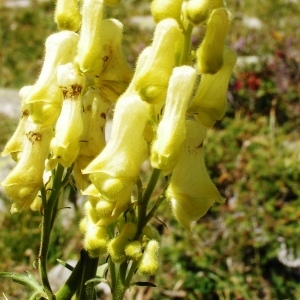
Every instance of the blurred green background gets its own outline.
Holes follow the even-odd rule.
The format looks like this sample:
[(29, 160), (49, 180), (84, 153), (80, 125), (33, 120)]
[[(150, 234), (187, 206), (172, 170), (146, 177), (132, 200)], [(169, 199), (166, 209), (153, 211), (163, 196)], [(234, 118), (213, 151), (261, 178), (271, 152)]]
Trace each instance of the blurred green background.
[[(203, 299), (207, 300), (228, 299), (242, 300), (265, 299), (300, 299), (300, 81), (300, 29), (299, 25), (300, 1), (277, 0), (251, 1), (228, 0), (227, 5), (234, 16), (227, 43), (238, 52), (239, 59), (230, 83), (228, 95), (229, 103), (226, 117), (211, 130), (205, 143), (207, 168), (225, 199), (227, 204), (214, 206), (194, 227), (191, 235), (170, 218), (168, 204), (164, 202), (157, 215), (166, 226), (156, 221), (156, 225), (163, 233), (161, 255), (161, 268), (155, 279), (158, 288), (143, 291), (143, 299), (186, 299), (190, 300)], [(41, 68), (44, 51), (43, 47), (46, 37), (57, 30), (53, 20), (54, 3), (49, 1), (31, 1), (31, 6), (14, 8), (4, 6), (4, 1), (0, 6), (0, 88), (18, 89), (35, 81)], [(0, 271), (35, 272), (34, 263), (38, 252), (40, 215), (27, 212), (11, 216), (2, 206), (0, 218)], [(133, 66), (138, 53), (150, 43), (153, 30), (151, 19), (139, 16), (149, 16), (149, 1), (124, 0), (119, 8), (110, 9), (108, 14), (121, 20), (124, 24), (124, 51), (129, 62)], [(62, 216), (56, 224), (50, 251), (50, 264), (54, 266), (56, 258), (68, 259), (77, 257), (81, 236), (78, 230), (79, 210), (66, 225)], [(4, 292), (8, 299), (26, 299), (26, 292), (15, 283), (4, 279), (0, 284), (0, 293)], [(16, 126), (16, 121), (1, 114), (0, 123), (1, 132), (0, 150)], [(193, 40), (193, 48), (201, 41), (201, 34), (196, 31)], [(9, 201), (4, 203), (9, 208)]]

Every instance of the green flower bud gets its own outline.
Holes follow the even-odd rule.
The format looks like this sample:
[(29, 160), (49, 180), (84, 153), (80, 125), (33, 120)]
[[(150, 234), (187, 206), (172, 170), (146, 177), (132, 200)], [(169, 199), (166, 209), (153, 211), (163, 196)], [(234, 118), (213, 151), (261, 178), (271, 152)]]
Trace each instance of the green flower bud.
[(176, 20), (179, 24), (181, 21), (181, 8), (183, 1), (184, 0), (153, 0), (151, 3), (151, 13), (153, 17), (155, 22), (158, 23), (163, 19), (172, 18)]
[(139, 93), (142, 99), (150, 103), (156, 103), (164, 100), (170, 76), (171, 76), (172, 70), (175, 65), (175, 45), (181, 33), (178, 23), (173, 19), (165, 19), (157, 24), (151, 48), (152, 52), (149, 56), (138, 76), (134, 81), (135, 90)]
[(223, 54), (224, 60), (222, 68), (214, 75), (208, 74), (203, 74), (197, 91), (195, 96), (192, 101), (191, 105), (188, 110), (188, 112), (194, 114), (197, 120), (207, 127), (211, 127), (216, 121), (221, 119), (224, 115), (226, 110), (227, 102), (227, 92), (229, 80), (234, 66), (235, 65), (237, 56), (235, 52), (230, 49), (226, 47)]
[(140, 241), (132, 241), (134, 242), (129, 242), (125, 247), (125, 253), (126, 255), (129, 259), (138, 260), (142, 257), (143, 254), (142, 251), (143, 250)]
[(152, 240), (154, 239), (158, 241), (160, 241), (160, 237), (159, 232), (152, 226), (148, 225), (144, 227), (142, 231), (142, 234), (146, 236), (148, 240)]
[(143, 102), (137, 94), (129, 94), (121, 97), (116, 105), (111, 134), (111, 136), (106, 146), (100, 154), (83, 170), (83, 174), (91, 174), (90, 178), (93, 183), (101, 194), (109, 201), (117, 201), (126, 202), (130, 201), (132, 187), (136, 181), (141, 163), (144, 161), (148, 153), (147, 144), (143, 136), (143, 134), (148, 114), (148, 107), (147, 103)]
[(132, 223), (126, 223), (123, 228), (119, 235), (112, 239), (109, 243), (107, 248), (112, 260), (116, 263), (120, 263), (126, 260), (125, 248), (128, 243), (133, 240), (136, 233), (136, 224)]
[(163, 170), (165, 175), (171, 173), (178, 159), (181, 152), (181, 147), (186, 135), (185, 128), (185, 118), (187, 106), (193, 91), (193, 89), (196, 77), (196, 72), (192, 67), (186, 66), (181, 66), (174, 69), (171, 77), (169, 83), (165, 108), (163, 117), (158, 126), (157, 132), (157, 136), (152, 146), (151, 153), (151, 163), (154, 168), (161, 169)]
[(212, 10), (220, 7), (224, 7), (226, 5), (225, 4), (224, 0), (189, 0), (186, 5), (185, 8), (185, 14), (188, 20), (192, 23), (196, 25), (198, 25), (202, 24), (206, 22)]
[(157, 271), (159, 267), (159, 244), (157, 240), (150, 240), (147, 244), (146, 248), (144, 252), (141, 260), (139, 264), (138, 269), (141, 274), (148, 275), (154, 275)]
[(224, 8), (214, 9), (211, 14), (207, 24), (207, 27), (205, 37), (197, 51), (197, 58), (198, 66), (200, 73), (205, 74), (214, 74), (219, 71), (222, 66), (223, 62), (223, 57), (224, 45), (228, 29), (230, 24), (231, 18), (230, 12)]
[(80, 69), (84, 73), (91, 73), (98, 69), (103, 62), (101, 59), (102, 32), (104, 32), (102, 24), (103, 10), (103, 0), (84, 0), (82, 10), (82, 22), (79, 42), (78, 43), (78, 50), (76, 60)]
[(63, 65), (58, 68), (58, 85), (61, 87), (64, 98), (61, 112), (57, 121), (55, 129), (55, 136), (51, 143), (52, 160), (53, 158), (64, 167), (70, 167), (77, 157), (79, 150), (79, 139), (83, 130), (83, 125), (81, 115), (82, 109), (81, 94), (85, 81), (85, 76), (80, 75), (76, 67), (73, 63), (68, 63), (70, 64)]
[(206, 169), (204, 161), (204, 155), (202, 143), (205, 137), (206, 131), (205, 127), (196, 121), (188, 120), (186, 123), (187, 136), (184, 145), (184, 150), (176, 166), (173, 171), (169, 186), (167, 190), (167, 196), (170, 200), (173, 212), (177, 220), (188, 230), (190, 230), (190, 223), (197, 220), (202, 217), (215, 202), (223, 203), (224, 201), (209, 176)]
[(81, 17), (79, 9), (78, 0), (57, 0), (54, 19), (56, 23), (61, 30), (67, 30), (76, 31), (79, 29), (81, 22)]
[(57, 69), (59, 65), (65, 64), (73, 60), (75, 53), (78, 40), (78, 36), (76, 33), (69, 31), (61, 31), (61, 32), (53, 34), (46, 40), (46, 53), (42, 70), (38, 79), (29, 93), (24, 100), (29, 107), (29, 111), (32, 118), (35, 123), (45, 126), (49, 126), (55, 124), (59, 115), (61, 108), (63, 97), (61, 90), (57, 84)]
[(18, 161), (20, 152), (23, 150), (25, 135), (25, 125), (28, 119), (29, 115), (28, 104), (24, 103), (24, 99), (28, 93), (29, 93), (32, 88), (32, 86), (25, 86), (19, 91), (19, 95), (21, 99), (21, 108), (22, 114), (17, 127), (13, 135), (6, 144), (1, 154), (1, 156), (5, 156), (9, 154), (11, 154), (12, 158), (16, 161)]
[(25, 130), (26, 138), (24, 142), (24, 147), (20, 159), (15, 167), (1, 184), (4, 188), (7, 195), (13, 202), (11, 209), (12, 213), (18, 212), (30, 206), (43, 184), (43, 174), (45, 166), (45, 161), (49, 152), (49, 146), (53, 133), (52, 127), (42, 127), (32, 123), (30, 117), (27, 121)]

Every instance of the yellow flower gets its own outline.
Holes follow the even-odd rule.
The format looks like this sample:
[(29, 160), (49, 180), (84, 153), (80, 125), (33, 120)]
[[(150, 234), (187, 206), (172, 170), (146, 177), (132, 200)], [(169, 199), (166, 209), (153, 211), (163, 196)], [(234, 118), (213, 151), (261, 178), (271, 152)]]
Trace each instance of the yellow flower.
[(78, 0), (57, 0), (56, 5), (55, 14), (54, 18), (56, 23), (61, 30), (67, 30), (76, 31), (79, 29), (81, 22), (81, 17), (79, 9)]
[(151, 3), (151, 13), (156, 23), (157, 23), (164, 19), (171, 18), (175, 19), (179, 24), (181, 20), (181, 8), (183, 1), (184, 0), (153, 0)]
[(223, 0), (189, 0), (186, 5), (185, 8), (185, 14), (190, 22), (196, 25), (200, 25), (205, 23), (209, 17), (211, 11), (217, 8), (226, 6), (225, 5), (225, 1)]
[(99, 89), (95, 88), (90, 88), (86, 93), (83, 98), (83, 109), (82, 114), (83, 130), (82, 134), (80, 138), (79, 147), (80, 145), (79, 153), (75, 163), (74, 170), (74, 175), (77, 185), (80, 190), (84, 190), (90, 183), (87, 177), (87, 175), (83, 175), (81, 171), (83, 169), (102, 151), (105, 146), (105, 130), (106, 118), (107, 112), (111, 105), (111, 103), (104, 99), (100, 94)]
[(101, 65), (96, 75), (95, 84), (99, 89), (102, 97), (112, 102), (116, 102), (119, 97), (126, 89), (132, 77), (132, 72), (122, 52), (122, 37), (123, 27), (122, 23), (114, 19), (106, 19), (102, 21), (103, 28), (105, 28), (101, 34), (101, 48), (99, 60), (101, 61)]
[(159, 242), (156, 240), (150, 240), (147, 244), (141, 260), (138, 267), (138, 271), (142, 274), (149, 275), (154, 275), (157, 271), (159, 267)]
[(171, 173), (179, 157), (181, 151), (181, 147), (186, 135), (185, 124), (185, 118), (187, 106), (193, 91), (193, 89), (196, 77), (196, 72), (193, 68), (186, 66), (183, 66), (175, 68), (170, 79), (167, 94), (166, 105), (165, 105), (163, 117), (158, 126), (155, 140), (152, 145), (151, 154), (151, 163), (154, 168), (162, 169), (165, 175)]
[(195, 96), (192, 101), (191, 105), (188, 109), (188, 112), (194, 114), (197, 120), (207, 127), (213, 126), (216, 121), (221, 119), (224, 115), (226, 110), (227, 102), (227, 92), (229, 80), (234, 66), (236, 61), (237, 56), (235, 52), (230, 49), (225, 47), (223, 54), (223, 65), (219, 71), (215, 74), (203, 74), (197, 91)]
[(227, 33), (231, 20), (231, 14), (227, 9), (223, 8), (219, 8), (214, 10), (213, 10), (207, 23), (207, 27), (206, 31), (205, 36), (200, 46), (197, 51), (197, 60), (198, 66), (200, 73), (205, 74), (214, 74), (219, 71), (222, 66), (223, 62), (223, 57), (224, 45)]
[(213, 183), (209, 177), (204, 162), (203, 141), (205, 137), (206, 131), (203, 125), (193, 120), (188, 120), (186, 123), (187, 136), (184, 144), (184, 148), (179, 160), (173, 171), (169, 186), (167, 190), (167, 196), (170, 200), (173, 212), (176, 218), (186, 229), (190, 230), (190, 223), (197, 220), (202, 217), (215, 202), (223, 203), (224, 201)]
[(112, 260), (117, 263), (120, 263), (126, 259), (125, 247), (129, 244), (129, 242), (133, 240), (136, 233), (137, 228), (135, 223), (126, 223), (119, 234), (108, 243), (108, 251), (110, 255)]
[(137, 179), (140, 166), (147, 156), (148, 152), (147, 144), (143, 136), (143, 134), (148, 114), (148, 104), (140, 99), (139, 94), (126, 94), (120, 98), (116, 105), (112, 128), (111, 136), (106, 146), (100, 154), (83, 170), (83, 174), (90, 174), (90, 179), (102, 196), (106, 198), (110, 201), (116, 201), (119, 199), (130, 198), (132, 188)]
[(57, 84), (57, 69), (59, 65), (65, 64), (73, 60), (76, 52), (76, 48), (78, 40), (78, 36), (76, 33), (69, 31), (62, 31), (48, 36), (46, 43), (46, 52), (43, 67), (40, 75), (37, 81), (24, 100), (29, 108), (29, 112), (34, 122), (41, 125), (46, 126), (54, 125), (60, 113), (63, 97), (61, 89)]
[(28, 105), (24, 102), (24, 97), (28, 94), (32, 87), (33, 86), (25, 86), (19, 91), (19, 95), (21, 99), (21, 110), (22, 114), (17, 127), (13, 135), (6, 144), (1, 154), (1, 156), (5, 156), (9, 154), (11, 154), (12, 158), (16, 161), (18, 161), (20, 153), (23, 149), (25, 136), (25, 125), (28, 119), (29, 115)]
[(14, 169), (9, 174), (5, 180), (1, 183), (4, 188), (7, 195), (13, 202), (11, 209), (12, 213), (21, 211), (21, 210), (29, 207), (43, 184), (43, 174), (45, 166), (45, 161), (49, 153), (49, 146), (53, 133), (52, 127), (42, 127), (33, 123), (30, 117), (27, 121), (25, 130), (26, 138), (24, 142), (24, 147), (20, 159)]
[(82, 73), (92, 73), (98, 70), (102, 63), (101, 56), (102, 32), (104, 32), (102, 21), (103, 13), (103, 0), (84, 0), (82, 10), (82, 22), (80, 34), (80, 38), (78, 44), (78, 49), (77, 56), (75, 60), (79, 67)]
[(62, 93), (64, 97), (61, 111), (55, 127), (55, 136), (51, 143), (51, 148), (52, 158), (65, 167), (70, 167), (77, 157), (79, 150), (79, 139), (83, 130), (83, 124), (81, 115), (82, 111), (81, 93), (85, 83), (85, 76), (80, 75), (75, 65), (71, 63), (58, 67), (58, 84), (62, 89)]
[(175, 65), (175, 46), (181, 33), (178, 23), (173, 19), (169, 18), (161, 21), (157, 24), (154, 35), (153, 42), (151, 46), (151, 52), (138, 75), (134, 80), (135, 89), (140, 95), (143, 100), (153, 104), (164, 100), (166, 93), (169, 80), (172, 70)]

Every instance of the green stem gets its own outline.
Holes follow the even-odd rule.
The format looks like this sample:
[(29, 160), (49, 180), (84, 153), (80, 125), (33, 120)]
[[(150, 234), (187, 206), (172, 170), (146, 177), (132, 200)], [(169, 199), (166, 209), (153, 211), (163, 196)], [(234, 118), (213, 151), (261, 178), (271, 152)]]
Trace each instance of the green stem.
[(108, 261), (109, 265), (109, 269), (111, 278), (111, 286), (112, 292), (115, 288), (116, 284), (116, 274), (115, 265), (113, 261), (112, 261), (110, 257), (109, 257)]
[(83, 263), (83, 256), (81, 251), (81, 256), (70, 276), (68, 279), (55, 295), (57, 300), (69, 300), (75, 294), (78, 289), (78, 282), (80, 282), (82, 276), (84, 264)]
[(125, 287), (128, 287), (130, 284), (132, 278), (136, 270), (138, 265), (138, 261), (133, 261), (131, 266), (130, 267), (130, 268), (127, 275), (124, 283)]
[(96, 284), (92, 283), (86, 284), (87, 281), (96, 277), (96, 275), (99, 257), (95, 258), (90, 257), (87, 251), (83, 250), (82, 253), (83, 260), (84, 264), (83, 270), (80, 287), (78, 298), (78, 299), (83, 300), (93, 300), (95, 297), (95, 290), (94, 285)]
[[(42, 224), (41, 235), (41, 242), (39, 254), (39, 267), (40, 277), (45, 291), (49, 299), (50, 300), (55, 299), (48, 279), (47, 270), (47, 259), (50, 237), (53, 224), (53, 216), (56, 212), (53, 209), (58, 201), (58, 197), (61, 186), (61, 180), (63, 175), (64, 169), (61, 165), (58, 165), (56, 174), (53, 180), (53, 187), (50, 195), (48, 200), (46, 199), (43, 200), (44, 205), (43, 212)], [(45, 197), (44, 193), (42, 191), (42, 196)]]
[(154, 169), (146, 189), (143, 195), (139, 200), (138, 198), (138, 212), (137, 229), (136, 238), (139, 238), (140, 235), (144, 226), (145, 226), (147, 222), (146, 223), (147, 206), (157, 182), (160, 174), (161, 170), (157, 169)]
[(193, 25), (189, 23), (187, 28), (186, 29), (184, 33), (184, 38), (183, 49), (181, 53), (180, 61), (179, 65), (184, 65), (188, 63), (188, 59), (190, 54), (190, 43), (193, 26)]
[(128, 262), (126, 261), (125, 261), (119, 265), (118, 271), (116, 274), (115, 265), (110, 258), (110, 262), (111, 282), (111, 291), (113, 299), (114, 300), (124, 299), (123, 298), (123, 297), (127, 288), (126, 289), (125, 283), (124, 285), (128, 266)]
[(122, 300), (124, 299), (124, 295), (126, 291), (126, 287), (124, 286), (124, 282), (122, 281), (120, 272), (119, 272), (117, 277), (116, 280), (115, 288), (112, 291), (112, 296), (113, 300)]
[(145, 221), (146, 223), (150, 221), (150, 220), (153, 216), (158, 208), (165, 199), (166, 199), (165, 195), (161, 195), (156, 201), (154, 205), (147, 215)]

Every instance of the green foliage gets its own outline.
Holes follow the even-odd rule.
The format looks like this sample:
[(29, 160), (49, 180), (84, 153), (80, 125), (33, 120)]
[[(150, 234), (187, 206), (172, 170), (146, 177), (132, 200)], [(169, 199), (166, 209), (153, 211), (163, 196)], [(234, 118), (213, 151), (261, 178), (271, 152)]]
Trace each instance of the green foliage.
[(40, 70), (43, 56), (45, 37), (56, 30), (53, 20), (53, 12), (54, 6), (52, 2), (45, 2), (44, 4), (40, 4), (37, 9), (28, 8), (20, 9), (0, 8), (1, 17), (0, 20), (0, 54), (1, 58), (0, 63), (0, 86), (9, 87), (21, 87), (25, 84), (32, 84)]

